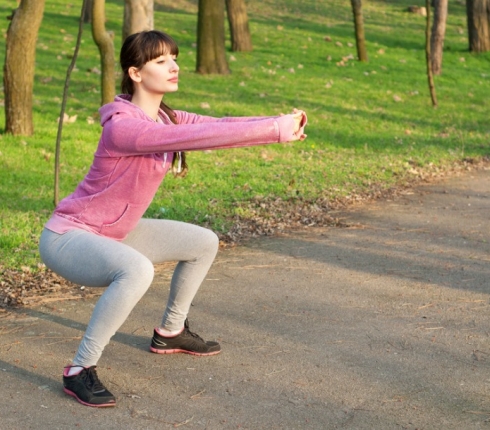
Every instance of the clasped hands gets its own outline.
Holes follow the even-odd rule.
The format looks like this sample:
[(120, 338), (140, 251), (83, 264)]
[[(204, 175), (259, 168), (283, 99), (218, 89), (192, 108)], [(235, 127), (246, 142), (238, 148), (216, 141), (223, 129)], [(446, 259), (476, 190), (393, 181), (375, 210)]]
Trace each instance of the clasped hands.
[[(301, 141), (305, 139), (306, 139), (307, 135), (304, 133), (304, 129), (307, 123), (307, 118), (306, 113), (302, 110), (301, 110), (294, 108), (292, 114), (291, 114), (293, 118), (294, 122), (294, 129), (293, 133), (296, 138)], [(281, 113), (281, 116), (285, 115)]]

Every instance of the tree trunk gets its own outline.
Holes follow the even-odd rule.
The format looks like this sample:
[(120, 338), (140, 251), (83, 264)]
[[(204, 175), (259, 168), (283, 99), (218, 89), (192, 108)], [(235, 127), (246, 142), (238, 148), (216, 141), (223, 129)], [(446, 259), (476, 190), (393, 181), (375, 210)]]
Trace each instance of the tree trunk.
[(435, 88), (432, 71), (431, 64), (431, 47), (430, 16), (430, 0), (426, 0), (426, 7), (427, 11), (426, 22), (426, 29), (425, 33), (426, 39), (426, 68), (429, 88), (433, 107), (437, 107), (437, 100)]
[(198, 15), (197, 45), (197, 61), (196, 72), (204, 74), (226, 74), (230, 73), (229, 67), (226, 59), (225, 50), (224, 11), (224, 0), (199, 0)]
[(73, 56), (67, 71), (63, 93), (60, 116), (59, 117), (58, 130), (55, 151), (55, 163), (54, 186), (54, 205), (57, 206), (59, 201), (59, 179), (60, 163), (61, 139), (63, 127), (63, 123), (68, 95), (69, 86), (71, 74), (75, 66), (81, 42), (84, 21), (86, 14), (86, 10), (92, 0), (83, 0), (78, 32), (77, 40)]
[(231, 38), (232, 51), (252, 51), (252, 44), (245, 1), (246, 0), (226, 0), (226, 6)]
[(435, 75), (440, 75), (442, 71), (442, 62), (444, 41), (445, 35), (448, 10), (448, 0), (434, 0), (434, 15), (431, 39), (431, 47), (430, 56), (432, 73)]
[(365, 43), (365, 36), (363, 19), (362, 10), (362, 0), (351, 0), (351, 2), (354, 18), (355, 33), (357, 50), (358, 57), (359, 61), (368, 61), (368, 58)]
[(105, 26), (105, 0), (93, 0), (92, 21), (92, 32), (93, 38), (98, 47), (101, 59), (101, 101), (102, 105), (113, 101), (115, 96), (115, 60), (114, 45), (113, 41), (114, 35), (106, 31)]
[(93, 21), (92, 20), (93, 0), (86, 0), (86, 5), (84, 9), (83, 16), (82, 18), (84, 23), (90, 23)]
[(466, 0), (467, 13), (467, 17), (469, 41), (469, 50), (478, 53), (490, 51), (490, 0)]
[(123, 41), (130, 35), (142, 31), (154, 29), (154, 0), (125, 0), (123, 32)]
[(34, 129), (32, 111), (36, 46), (37, 36), (44, 12), (45, 0), (22, 0), (18, 8), (14, 11), (12, 19), (7, 32), (7, 36), (4, 69), (5, 118), (6, 122), (5, 131), (14, 135), (32, 135)]

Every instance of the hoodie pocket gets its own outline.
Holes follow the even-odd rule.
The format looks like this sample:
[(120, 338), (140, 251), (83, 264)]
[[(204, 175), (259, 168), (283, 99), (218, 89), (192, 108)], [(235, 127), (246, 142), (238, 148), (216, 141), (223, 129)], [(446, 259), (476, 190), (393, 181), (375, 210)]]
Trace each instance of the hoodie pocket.
[(147, 205), (127, 204), (123, 212), (115, 221), (107, 223), (103, 223), (100, 230), (101, 235), (113, 238), (117, 240), (123, 240), (131, 230), (133, 230), (136, 226), (146, 210)]

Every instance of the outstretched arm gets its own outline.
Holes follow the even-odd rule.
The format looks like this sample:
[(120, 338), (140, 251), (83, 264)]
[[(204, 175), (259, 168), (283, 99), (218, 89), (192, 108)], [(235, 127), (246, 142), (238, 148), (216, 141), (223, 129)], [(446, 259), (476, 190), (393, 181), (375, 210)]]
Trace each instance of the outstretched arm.
[(187, 122), (175, 125), (161, 124), (133, 117), (124, 113), (117, 114), (104, 124), (102, 139), (103, 146), (108, 154), (112, 156), (134, 155), (148, 153), (185, 151), (240, 147), (299, 140), (305, 137), (303, 132), (307, 116), (300, 112), (292, 114), (274, 117), (213, 118), (191, 114), (186, 115)]

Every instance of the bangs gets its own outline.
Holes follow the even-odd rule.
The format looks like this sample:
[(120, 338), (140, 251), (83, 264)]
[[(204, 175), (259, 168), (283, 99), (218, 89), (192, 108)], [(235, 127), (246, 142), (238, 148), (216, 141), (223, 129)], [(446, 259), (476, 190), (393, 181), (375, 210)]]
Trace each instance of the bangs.
[(178, 46), (176, 42), (169, 36), (165, 34), (160, 32), (152, 31), (147, 34), (150, 40), (144, 46), (145, 48), (141, 51), (143, 62), (145, 63), (159, 57), (159, 56), (171, 54), (172, 55), (178, 56), (179, 52)]

